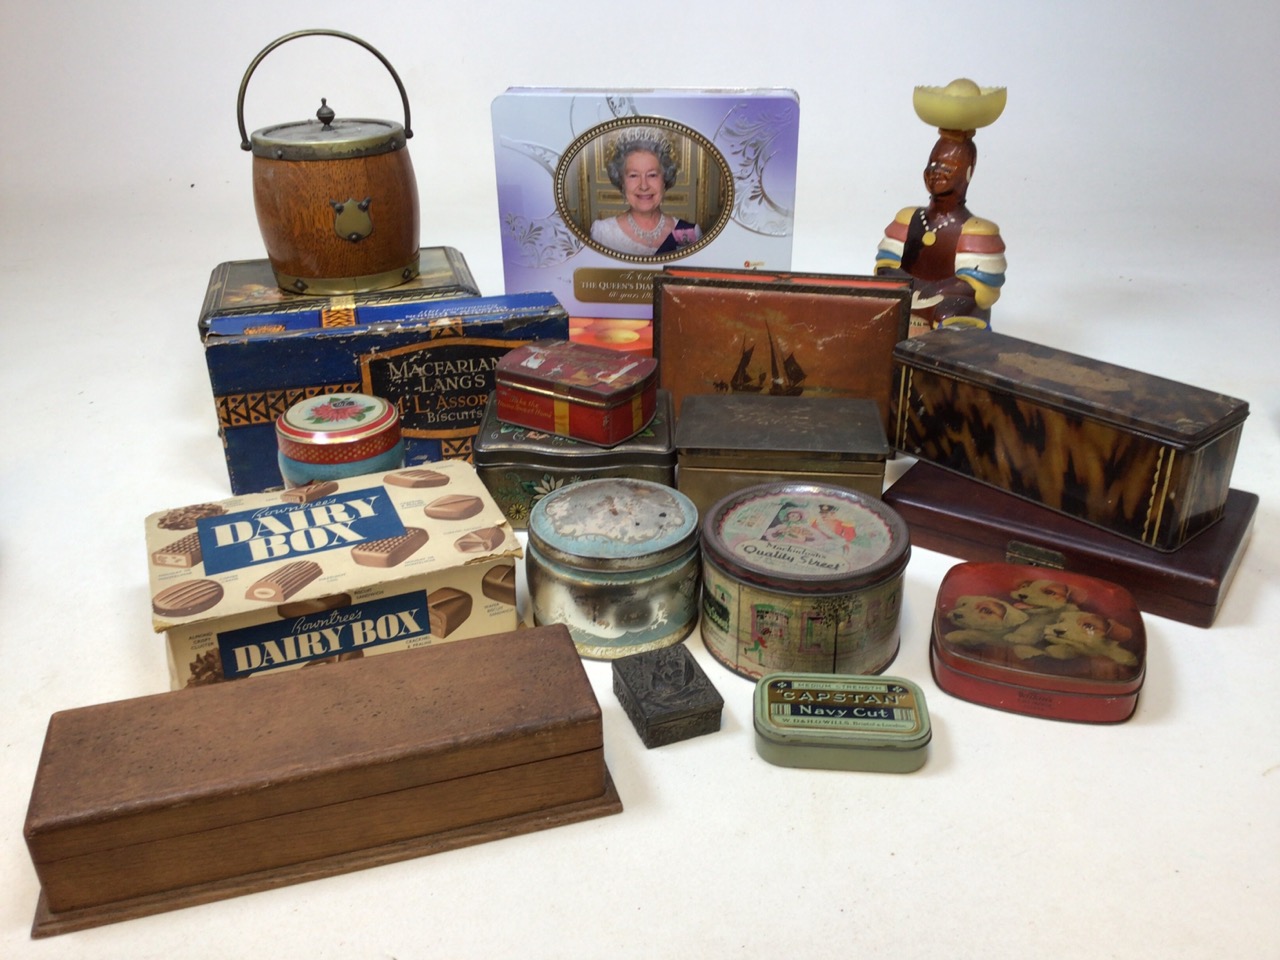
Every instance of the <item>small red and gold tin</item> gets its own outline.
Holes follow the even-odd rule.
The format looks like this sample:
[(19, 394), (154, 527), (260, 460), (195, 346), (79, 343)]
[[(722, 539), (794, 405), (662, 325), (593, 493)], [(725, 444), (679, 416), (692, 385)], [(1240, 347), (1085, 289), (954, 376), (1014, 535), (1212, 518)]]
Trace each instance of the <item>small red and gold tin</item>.
[(404, 449), (398, 413), (394, 405), (382, 398), (362, 394), (336, 393), (308, 398), (293, 405), (277, 419), (276, 432), (279, 449), (278, 461), (285, 486), (290, 488), (317, 481), (327, 481), (401, 467), (404, 463)]
[(952, 567), (941, 584), (936, 605), (931, 644), (932, 669), (939, 688), (959, 698), (1013, 712), (1055, 719), (1100, 723), (1125, 721), (1133, 714), (1145, 673), (1145, 633), (1142, 618), (1131, 595), (1122, 587), (1096, 578), (1054, 569), (1013, 564), (965, 563)]
[(539, 341), (511, 350), (499, 360), (495, 370), (497, 418), (504, 422), (602, 446), (613, 446), (633, 437), (647, 425), (656, 412), (657, 362), (651, 357), (622, 353), (569, 341)]

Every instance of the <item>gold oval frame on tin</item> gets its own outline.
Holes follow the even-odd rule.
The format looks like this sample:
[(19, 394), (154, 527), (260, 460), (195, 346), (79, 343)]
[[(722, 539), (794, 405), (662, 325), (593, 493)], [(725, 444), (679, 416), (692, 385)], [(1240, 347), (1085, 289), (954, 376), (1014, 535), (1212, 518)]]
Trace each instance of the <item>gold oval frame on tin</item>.
[[(682, 259), (708, 246), (722, 231), (731, 218), (735, 203), (733, 178), (727, 160), (707, 137), (685, 124), (654, 116), (621, 117), (592, 127), (575, 139), (562, 153), (554, 176), (556, 209), (564, 224), (584, 245), (611, 258), (637, 264), (669, 262)], [(595, 241), (590, 235), (590, 225), (613, 207), (617, 213), (626, 208), (617, 189), (609, 180), (605, 169), (611, 141), (625, 131), (654, 132), (671, 142), (677, 165), (677, 180), (667, 191), (673, 210), (668, 210), (665, 196), (663, 211), (701, 226), (703, 234), (699, 241), (663, 254), (645, 255), (620, 252)], [(693, 211), (693, 216), (682, 216), (680, 210)], [(696, 211), (706, 211), (701, 218)]]

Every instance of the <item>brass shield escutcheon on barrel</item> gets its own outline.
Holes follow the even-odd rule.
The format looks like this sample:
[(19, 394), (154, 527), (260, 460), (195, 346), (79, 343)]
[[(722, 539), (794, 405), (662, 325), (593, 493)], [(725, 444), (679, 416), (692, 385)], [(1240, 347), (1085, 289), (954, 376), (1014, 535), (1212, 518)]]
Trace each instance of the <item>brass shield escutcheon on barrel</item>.
[[(393, 67), (380, 53), (360, 38), (333, 30), (305, 30), (280, 37), (257, 55), (243, 78), (236, 106), (243, 148), (253, 153), (253, 193), (259, 226), (278, 285), (291, 292), (328, 295), (362, 292), (395, 286), (418, 275), (419, 221), (417, 185), (406, 144), (411, 135), (407, 94)], [(324, 97), (314, 120), (281, 123), (255, 130), (250, 138), (245, 132), (243, 105), (249, 78), (263, 58), (281, 44), (302, 36), (333, 36), (354, 42), (374, 54), (390, 72), (402, 97), (404, 124), (388, 120), (338, 117)]]

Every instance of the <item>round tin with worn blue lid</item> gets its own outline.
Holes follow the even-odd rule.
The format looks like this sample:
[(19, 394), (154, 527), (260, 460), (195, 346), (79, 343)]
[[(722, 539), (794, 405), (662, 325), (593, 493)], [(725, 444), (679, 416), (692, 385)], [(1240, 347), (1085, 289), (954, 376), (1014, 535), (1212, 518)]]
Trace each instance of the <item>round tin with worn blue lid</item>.
[(699, 571), (697, 509), (687, 496), (660, 483), (630, 478), (601, 478), (565, 485), (536, 502), (529, 516), (526, 570), (535, 624), (563, 623), (568, 627), (581, 656), (609, 660), (682, 642), (697, 622)]

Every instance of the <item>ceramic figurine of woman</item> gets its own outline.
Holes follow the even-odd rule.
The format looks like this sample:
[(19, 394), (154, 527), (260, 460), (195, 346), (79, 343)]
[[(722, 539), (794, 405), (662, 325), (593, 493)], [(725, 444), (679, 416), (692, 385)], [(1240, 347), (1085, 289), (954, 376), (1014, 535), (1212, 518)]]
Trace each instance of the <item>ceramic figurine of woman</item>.
[(930, 198), (927, 206), (903, 208), (888, 226), (877, 253), (876, 274), (910, 276), (915, 280), (911, 322), (912, 336), (939, 326), (966, 326), (989, 328), (990, 309), (999, 297), (1006, 270), (1005, 247), (995, 223), (973, 215), (966, 206), (966, 196), (978, 153), (973, 139), (976, 129), (996, 121), (1005, 106), (1005, 88), (982, 88), (968, 79), (957, 79), (944, 88), (917, 86), (913, 100), (918, 117), (940, 130), (923, 175)]

